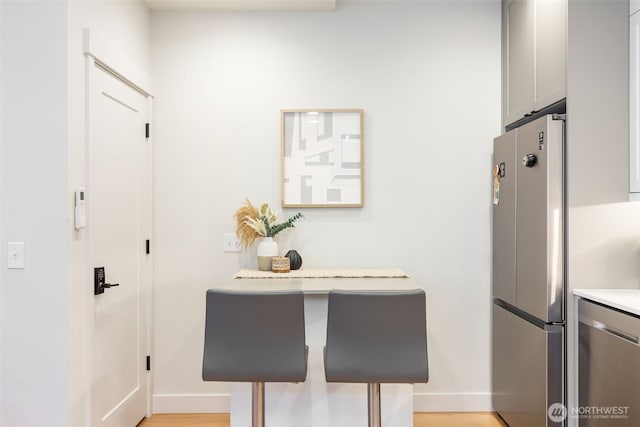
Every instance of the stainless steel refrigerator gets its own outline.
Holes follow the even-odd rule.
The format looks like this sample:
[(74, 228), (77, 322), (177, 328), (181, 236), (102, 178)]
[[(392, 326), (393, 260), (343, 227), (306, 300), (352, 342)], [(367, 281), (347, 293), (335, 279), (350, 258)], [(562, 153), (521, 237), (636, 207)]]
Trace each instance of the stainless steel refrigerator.
[(492, 391), (494, 408), (510, 427), (566, 426), (566, 366), (564, 261), (565, 257), (564, 115), (547, 115), (504, 134), (494, 140), (493, 197), (493, 246)]

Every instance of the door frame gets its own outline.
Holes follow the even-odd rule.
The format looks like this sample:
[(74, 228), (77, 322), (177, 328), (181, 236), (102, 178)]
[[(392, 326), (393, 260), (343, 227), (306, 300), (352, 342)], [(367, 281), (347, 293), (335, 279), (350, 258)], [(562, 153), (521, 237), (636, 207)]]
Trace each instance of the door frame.
[[(90, 105), (92, 73), (97, 66), (146, 97), (147, 115), (147, 122), (151, 131), (153, 127), (153, 100), (151, 80), (147, 74), (139, 69), (136, 65), (119, 56), (116, 50), (112, 49), (108, 42), (98, 36), (90, 29), (83, 29), (83, 52), (85, 59), (85, 115), (84, 131), (85, 147), (85, 171), (84, 176), (87, 192), (91, 191), (89, 178), (90, 156)], [(146, 354), (151, 355), (153, 347), (153, 299), (154, 285), (153, 250), (150, 250), (145, 268), (145, 275), (148, 279), (147, 291), (141, 295), (145, 305), (147, 329), (145, 338)], [(150, 131), (146, 143), (149, 144), (147, 152), (147, 185), (148, 191), (146, 203), (149, 217), (148, 231), (148, 237), (153, 243), (153, 132)], [(147, 371), (146, 415), (150, 416), (152, 412), (153, 378), (152, 369)], [(87, 324), (92, 324), (94, 297), (93, 292), (88, 292), (87, 307)], [(93, 358), (91, 329), (89, 328), (85, 352), (89, 367)], [(87, 284), (93, 284), (91, 258), (87, 255), (85, 268)], [(89, 412), (91, 407), (91, 369), (87, 373), (87, 403)], [(86, 232), (86, 252), (89, 256), (90, 232)]]

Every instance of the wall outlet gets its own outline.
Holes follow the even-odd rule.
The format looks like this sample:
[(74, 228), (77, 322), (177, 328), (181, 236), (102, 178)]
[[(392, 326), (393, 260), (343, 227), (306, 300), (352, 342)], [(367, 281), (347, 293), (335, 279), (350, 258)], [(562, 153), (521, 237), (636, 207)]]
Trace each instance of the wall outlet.
[(24, 269), (24, 242), (8, 242), (8, 265), (7, 263), (9, 269)]
[(238, 238), (236, 234), (224, 234), (224, 252), (240, 252), (242, 251), (242, 247)]

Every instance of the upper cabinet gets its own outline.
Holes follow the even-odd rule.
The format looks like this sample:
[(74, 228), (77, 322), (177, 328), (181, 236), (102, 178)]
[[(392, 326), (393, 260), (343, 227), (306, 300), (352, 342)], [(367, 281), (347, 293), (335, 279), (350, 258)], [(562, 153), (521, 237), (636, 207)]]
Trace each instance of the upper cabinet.
[(633, 15), (634, 14), (640, 10), (640, 0), (630, 0), (630, 4), (629, 2), (630, 7), (630, 11), (629, 15)]
[(538, 111), (566, 97), (567, 5), (567, 0), (504, 0), (503, 6), (503, 124), (507, 125)]
[(538, 0), (534, 2), (535, 8), (535, 89), (534, 110), (539, 110), (566, 97), (566, 64), (567, 34), (567, 7), (566, 0)]

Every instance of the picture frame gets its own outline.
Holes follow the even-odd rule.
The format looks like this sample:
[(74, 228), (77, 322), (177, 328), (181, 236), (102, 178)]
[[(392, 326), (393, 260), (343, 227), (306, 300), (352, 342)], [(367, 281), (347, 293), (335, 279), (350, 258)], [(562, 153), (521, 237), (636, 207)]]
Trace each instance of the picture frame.
[(283, 208), (334, 207), (360, 208), (364, 206), (364, 164), (363, 109), (295, 109), (281, 111), (281, 172), (282, 194), (281, 204)]

